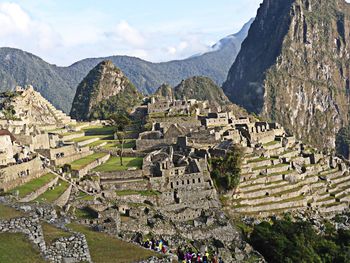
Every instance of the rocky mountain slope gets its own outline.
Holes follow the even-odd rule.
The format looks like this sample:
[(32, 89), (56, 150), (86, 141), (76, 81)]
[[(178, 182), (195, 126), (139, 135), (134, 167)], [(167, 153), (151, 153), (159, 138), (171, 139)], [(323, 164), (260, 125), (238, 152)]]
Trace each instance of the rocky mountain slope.
[(128, 79), (119, 68), (118, 68), (110, 61), (103, 61), (94, 68), (89, 73), (78, 86), (74, 99), (70, 115), (75, 119), (79, 120), (102, 119), (107, 119), (110, 114), (117, 111), (125, 111), (123, 110), (131, 111), (134, 106), (139, 103), (142, 97), (133, 84)]
[(215, 109), (219, 106), (223, 109), (227, 110), (231, 110), (236, 113), (237, 116), (246, 116), (248, 115), (246, 110), (230, 102), (230, 101), (219, 86), (216, 85), (214, 81), (207, 77), (195, 76), (182, 81), (174, 88), (167, 84), (162, 84), (154, 94), (154, 96), (167, 99), (195, 99), (201, 101), (207, 100)]
[(232, 101), (245, 107), (250, 111), (260, 114), (266, 118), (279, 122), (299, 137), (319, 147), (334, 147), (336, 135), (340, 128), (348, 124), (349, 118), (349, 92), (350, 86), (349, 77), (350, 73), (349, 64), (350, 48), (349, 44), (350, 14), (350, 5), (343, 0), (265, 0), (261, 7), (238, 56), (229, 73), (227, 80), (222, 87)]
[(178, 85), (174, 88), (174, 92), (176, 99), (185, 99), (183, 98), (191, 99), (195, 99), (203, 101), (206, 100), (210, 101), (210, 103), (217, 105), (227, 105), (231, 103), (227, 97), (224, 93), (222, 89), (215, 84), (214, 81), (207, 77), (193, 77), (188, 79), (184, 80)]
[(79, 61), (68, 67), (59, 67), (50, 64), (35, 55), (17, 49), (7, 48), (0, 48), (0, 91), (4, 91), (12, 89), (17, 85), (23, 86), (27, 84), (33, 85), (44, 97), (48, 99), (57, 107), (64, 110), (65, 112), (69, 112), (77, 86), (89, 72), (93, 68), (99, 63), (105, 60), (110, 60), (122, 70), (125, 74), (136, 86), (142, 93), (152, 93), (163, 83), (168, 83), (174, 86), (183, 79), (197, 75), (202, 75), (210, 77), (220, 86), (225, 79), (228, 71), (239, 51), (242, 42), (246, 36), (252, 20), (251, 20), (237, 34), (231, 35), (219, 41), (209, 52), (183, 60), (173, 61), (161, 63), (153, 63), (142, 60), (138, 58), (125, 56), (113, 56), (105, 58), (90, 58)]

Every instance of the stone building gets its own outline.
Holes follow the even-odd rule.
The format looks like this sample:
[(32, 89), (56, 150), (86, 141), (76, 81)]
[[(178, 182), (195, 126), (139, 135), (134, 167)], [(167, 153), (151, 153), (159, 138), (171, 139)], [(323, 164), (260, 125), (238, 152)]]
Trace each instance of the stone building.
[(183, 221), (192, 220), (200, 216), (201, 212), (212, 207), (217, 207), (216, 192), (208, 170), (206, 158), (200, 158), (192, 155), (193, 151), (189, 148), (181, 151), (177, 151), (171, 146), (151, 153), (145, 157), (143, 167), (145, 174), (148, 174), (152, 188), (162, 193), (160, 200), (163, 212), (172, 219), (176, 221)]

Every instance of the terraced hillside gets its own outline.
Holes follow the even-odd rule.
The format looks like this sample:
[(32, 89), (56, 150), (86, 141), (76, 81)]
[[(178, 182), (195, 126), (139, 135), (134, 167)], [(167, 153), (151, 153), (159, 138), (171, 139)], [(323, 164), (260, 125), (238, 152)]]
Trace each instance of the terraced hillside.
[(350, 174), (347, 166), (343, 161), (338, 158), (318, 153), (313, 149), (307, 148), (298, 141), (286, 146), (280, 141), (274, 141), (262, 145), (260, 149), (255, 149), (245, 154), (242, 168), (242, 172), (239, 186), (236, 190), (233, 195), (227, 195), (225, 199), (226, 204), (230, 213), (235, 214), (262, 216), (262, 217), (274, 214), (280, 214), (284, 212), (296, 210), (317, 210), (321, 213), (341, 212), (349, 207), (350, 197)]

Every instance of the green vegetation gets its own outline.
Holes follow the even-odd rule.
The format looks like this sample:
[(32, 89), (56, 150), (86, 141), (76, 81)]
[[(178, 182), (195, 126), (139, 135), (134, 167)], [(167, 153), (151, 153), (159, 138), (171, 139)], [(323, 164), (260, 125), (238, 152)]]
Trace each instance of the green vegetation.
[(35, 249), (28, 239), (26, 238), (24, 234), (6, 233), (0, 233), (0, 262), (5, 263), (13, 263), (17, 262), (24, 263), (42, 263), (46, 262), (41, 256), (39, 250)]
[(267, 146), (266, 147), (275, 145), (281, 142), (278, 141), (273, 141), (263, 144), (263, 146)]
[(156, 254), (150, 250), (146, 250), (137, 246), (114, 238), (104, 233), (94, 231), (84, 226), (76, 224), (72, 224), (68, 226), (76, 231), (83, 233), (86, 237), (88, 243), (91, 256), (93, 261), (96, 262), (110, 263), (119, 262), (128, 263), (137, 262), (148, 258), (152, 256), (156, 256)]
[(83, 168), (96, 160), (103, 157), (107, 155), (106, 153), (94, 153), (94, 154), (87, 156), (81, 159), (75, 161), (70, 164), (71, 170), (79, 170)]
[(101, 62), (91, 70), (78, 86), (73, 102), (70, 115), (76, 119), (84, 120), (101, 119), (105, 120), (110, 119), (111, 115), (120, 112), (130, 112), (133, 108), (135, 106), (140, 103), (142, 97), (136, 88), (121, 71), (109, 60)]
[(224, 192), (233, 189), (238, 186), (240, 179), (241, 166), (242, 160), (242, 155), (243, 157), (242, 151), (238, 146), (234, 146), (234, 148), (223, 158), (214, 158), (210, 160), (211, 168), (211, 176), (217, 188), (220, 192)]
[(57, 184), (52, 190), (48, 189), (46, 192), (41, 195), (36, 199), (34, 200), (37, 201), (47, 203), (52, 203), (60, 197), (68, 187), (69, 185), (69, 183), (65, 181), (61, 180), (59, 180)]
[(114, 132), (114, 127), (110, 126), (89, 126), (91, 127), (84, 128), (85, 133), (87, 136), (100, 135), (112, 135)]
[(337, 154), (344, 156), (345, 158), (349, 158), (350, 156), (350, 125), (348, 125), (348, 126), (341, 129), (340, 130), (337, 135), (336, 138), (336, 150)]
[(191, 99), (195, 99), (203, 101), (207, 100), (216, 105), (226, 105), (231, 103), (224, 93), (222, 89), (215, 84), (210, 78), (206, 77), (193, 77), (182, 81), (179, 85), (174, 88), (174, 94), (177, 99), (185, 99), (183, 98)]
[(81, 209), (79, 208), (75, 210), (75, 216), (80, 219), (92, 219), (96, 218), (95, 212), (94, 214), (90, 209), (89, 209), (85, 207), (86, 208), (81, 208)]
[(125, 139), (126, 134), (126, 130), (127, 126), (131, 124), (131, 121), (127, 115), (128, 114), (122, 113), (113, 113), (115, 114), (111, 114), (109, 118), (110, 120), (113, 124), (112, 126), (115, 128), (118, 141), (119, 141), (120, 145), (119, 155), (120, 159), (121, 166), (123, 166), (123, 155)]
[[(106, 145), (101, 147), (104, 149), (110, 150), (113, 149), (120, 148), (121, 146), (121, 145), (118, 141), (114, 140), (112, 141), (108, 141)], [(126, 149), (130, 149), (135, 147), (136, 145), (136, 140), (132, 139), (126, 139), (124, 142), (124, 148)]]
[(19, 194), (20, 199), (21, 198), (22, 198), (33, 192), (37, 190), (41, 187), (45, 185), (51, 181), (55, 178), (56, 178), (56, 175), (50, 173), (48, 174), (47, 174), (22, 185), (17, 187), (10, 191), (14, 194), (17, 190)]
[(288, 220), (274, 220), (271, 224), (266, 222), (261, 223), (255, 227), (249, 239), (254, 248), (262, 254), (268, 262), (280, 263), (291, 262), (322, 262), (326, 263), (339, 262), (350, 262), (350, 231), (340, 230), (337, 232), (330, 224), (326, 224), (326, 228), (325, 235), (318, 234), (310, 223), (306, 222), (298, 222), (294, 223)]
[(68, 237), (72, 235), (72, 234), (56, 227), (52, 225), (45, 222), (42, 222), (41, 225), (43, 230), (44, 238), (45, 241), (48, 246), (58, 239), (62, 237)]
[(105, 172), (122, 171), (127, 170), (130, 168), (135, 168), (140, 169), (142, 168), (143, 158), (137, 157), (123, 157), (123, 165), (121, 165), (119, 157), (111, 157), (107, 162), (99, 166), (92, 170), (99, 172)]
[[(18, 211), (13, 208), (0, 204), (0, 219), (7, 220), (12, 218), (19, 217), (23, 216), (23, 213), (19, 211)], [(0, 243), (1, 245), (1, 241)]]
[(72, 139), (71, 141), (74, 142), (78, 143), (79, 142), (83, 142), (88, 140), (97, 138), (101, 140), (113, 140), (113, 137), (112, 136), (100, 135), (90, 135), (92, 136), (88, 135), (90, 136), (85, 136)]

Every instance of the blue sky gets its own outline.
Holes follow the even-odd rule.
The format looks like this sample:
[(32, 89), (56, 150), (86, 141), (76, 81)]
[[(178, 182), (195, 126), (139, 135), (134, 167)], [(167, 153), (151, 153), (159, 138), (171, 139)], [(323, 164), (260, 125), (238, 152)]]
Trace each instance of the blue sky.
[(140, 57), (147, 60), (157, 62), (185, 58), (194, 54), (206, 51), (213, 44), (221, 38), (238, 31), (244, 23), (254, 16), (262, 0), (174, 0), (170, 1), (158, 0), (94, 0), (22, 0), (0, 1), (0, 46), (7, 46), (19, 48), (33, 53), (54, 64), (68, 65), (82, 58), (115, 55), (127, 55)]

